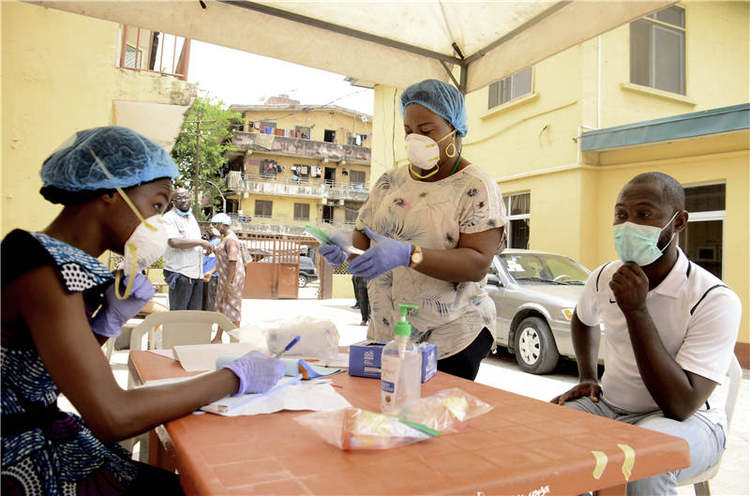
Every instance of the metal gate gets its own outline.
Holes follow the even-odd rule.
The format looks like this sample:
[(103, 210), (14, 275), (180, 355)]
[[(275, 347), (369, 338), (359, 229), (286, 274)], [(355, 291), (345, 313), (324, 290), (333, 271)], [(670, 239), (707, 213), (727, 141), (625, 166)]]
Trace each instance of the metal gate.
[(301, 242), (292, 238), (286, 238), (262, 236), (243, 233), (240, 241), (251, 255), (253, 261), (244, 265), (246, 274), (242, 297), (249, 299), (278, 299), (287, 298), (296, 299), (298, 295), (298, 283)]

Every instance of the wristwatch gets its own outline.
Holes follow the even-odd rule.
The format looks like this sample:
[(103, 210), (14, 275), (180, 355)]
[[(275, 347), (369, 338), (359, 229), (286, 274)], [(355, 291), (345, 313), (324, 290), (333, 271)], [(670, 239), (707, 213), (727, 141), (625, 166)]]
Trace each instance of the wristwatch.
[(423, 260), (423, 255), (421, 247), (417, 245), (412, 245), (413, 249), (411, 254), (409, 267), (414, 268), (420, 264)]

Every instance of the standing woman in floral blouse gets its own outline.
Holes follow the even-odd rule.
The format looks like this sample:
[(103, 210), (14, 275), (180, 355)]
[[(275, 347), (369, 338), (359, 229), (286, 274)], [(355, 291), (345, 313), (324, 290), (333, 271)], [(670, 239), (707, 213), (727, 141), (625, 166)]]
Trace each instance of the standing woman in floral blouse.
[[(456, 88), (444, 82), (430, 79), (408, 87), (400, 97), (409, 164), (383, 174), (376, 183), (356, 222), (353, 245), (367, 251), (350, 261), (349, 272), (367, 279), (372, 312), (368, 336), (378, 340), (392, 340), (393, 327), (399, 318), (399, 304), (415, 304), (420, 308), (409, 315), (414, 340), (433, 343), (438, 347), (438, 370), (472, 380), (476, 377), (480, 363), (495, 344), (496, 312), (493, 302), (480, 284), (501, 244), (506, 218), (500, 191), (495, 181), (463, 155), (461, 140), (467, 131), (464, 97)], [(337, 265), (347, 260), (347, 255), (334, 245), (322, 245), (319, 251), (330, 264)]]

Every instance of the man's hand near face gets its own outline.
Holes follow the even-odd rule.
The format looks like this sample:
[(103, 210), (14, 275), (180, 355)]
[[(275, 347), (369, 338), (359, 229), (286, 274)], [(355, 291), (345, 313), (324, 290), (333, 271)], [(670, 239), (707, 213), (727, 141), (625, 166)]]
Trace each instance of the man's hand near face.
[(627, 262), (618, 269), (613, 275), (609, 285), (620, 308), (626, 315), (634, 312), (647, 311), (646, 304), (646, 299), (649, 288), (649, 280), (641, 267), (632, 262)]

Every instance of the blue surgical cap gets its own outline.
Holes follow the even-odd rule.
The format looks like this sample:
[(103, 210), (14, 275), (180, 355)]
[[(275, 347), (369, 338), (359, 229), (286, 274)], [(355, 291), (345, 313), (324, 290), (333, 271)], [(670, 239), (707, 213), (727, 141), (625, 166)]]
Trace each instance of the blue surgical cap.
[[(165, 149), (136, 132), (124, 127), (116, 126), (108, 126), (79, 131), (67, 142), (45, 160), (40, 173), (44, 186), (51, 186), (67, 191), (98, 190), (132, 187), (161, 178), (176, 178), (179, 174), (177, 166)], [(109, 178), (95, 160), (92, 150), (113, 177)]]
[(454, 127), (460, 136), (465, 136), (468, 130), (466, 110), (463, 95), (452, 85), (436, 79), (429, 79), (413, 84), (404, 90), (401, 96), (401, 113), (403, 118), (406, 107), (410, 104), (415, 103), (423, 106), (442, 117)]

